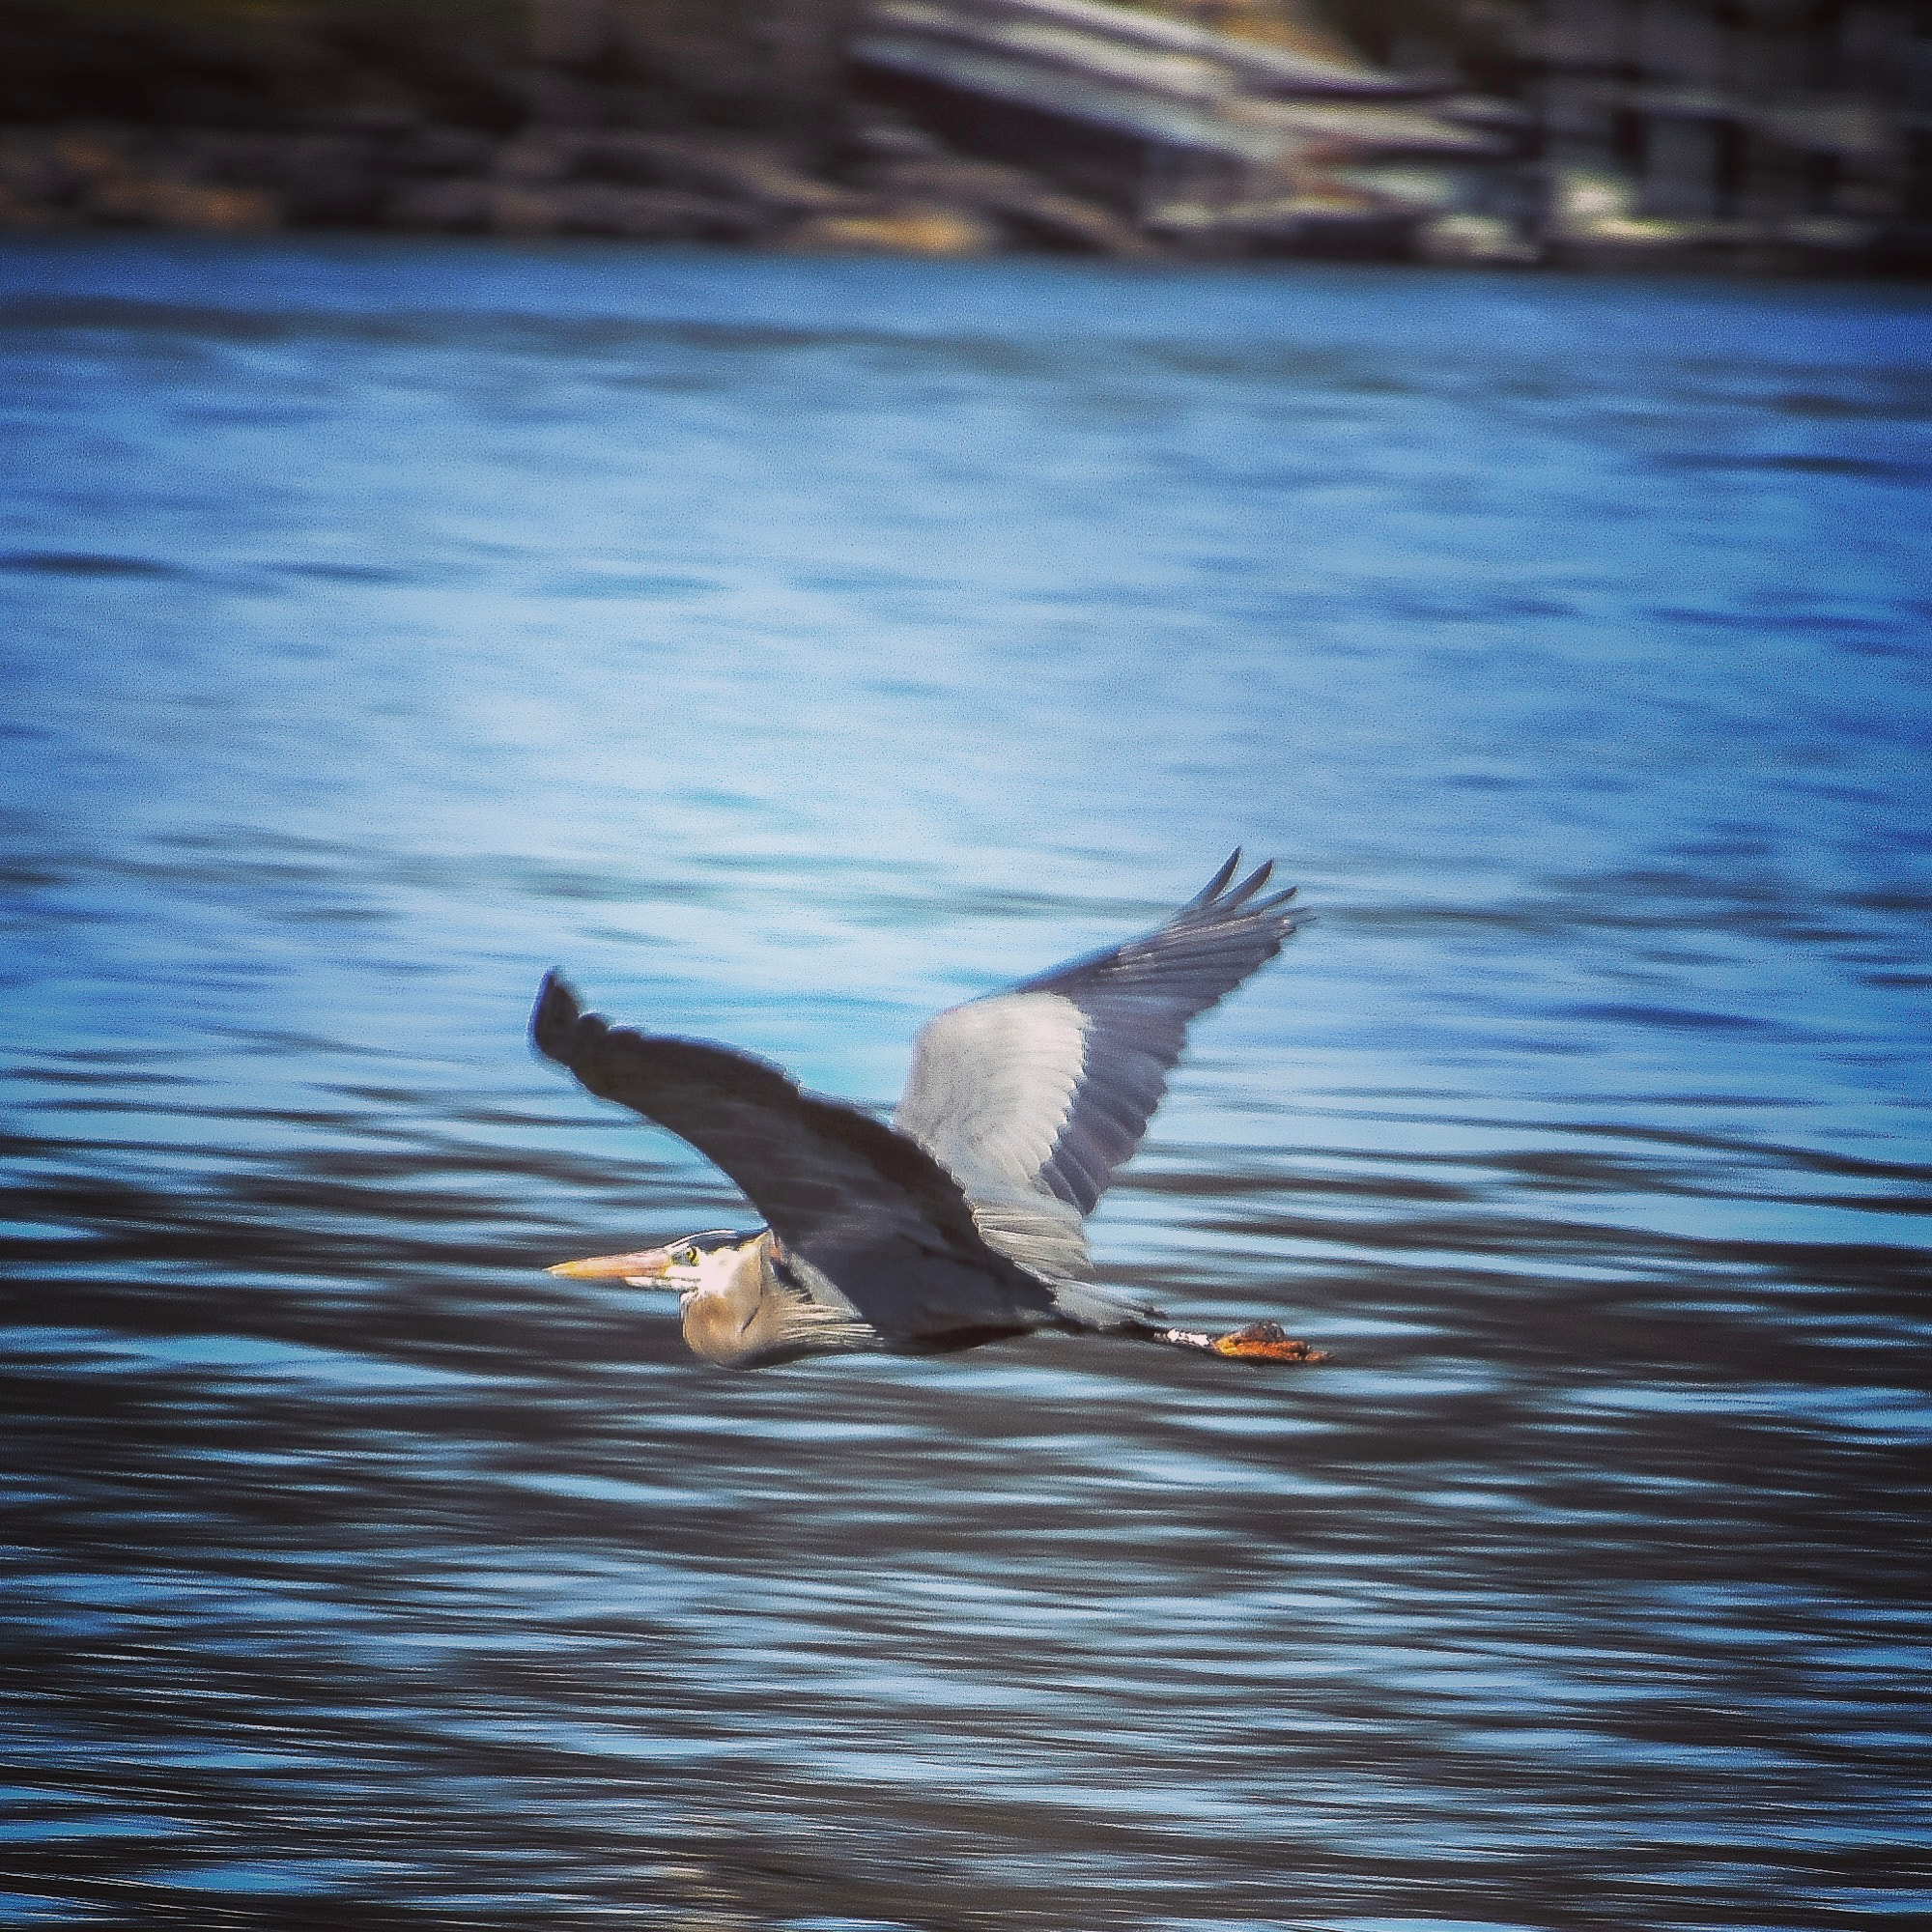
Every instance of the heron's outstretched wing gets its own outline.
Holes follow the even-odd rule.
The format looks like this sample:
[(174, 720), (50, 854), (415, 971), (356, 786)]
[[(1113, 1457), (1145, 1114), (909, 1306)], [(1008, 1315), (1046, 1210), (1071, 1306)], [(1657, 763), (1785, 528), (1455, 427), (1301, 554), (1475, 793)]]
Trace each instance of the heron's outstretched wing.
[(1295, 926), (1291, 890), (1264, 895), (1271, 863), (1232, 885), (1241, 857), (1238, 848), (1201, 894), (1156, 930), (941, 1014), (921, 1033), (895, 1122), (960, 1179), (990, 1243), (1031, 1266), (1065, 1276), (1087, 1272), (1081, 1223), (1139, 1143), (1182, 1048), (1187, 1025), (1275, 954)]
[(546, 977), (531, 1021), (536, 1050), (568, 1068), (592, 1093), (630, 1107), (694, 1146), (730, 1178), (765, 1218), (783, 1247), (831, 1277), (859, 1313), (889, 1339), (901, 1340), (962, 1328), (1030, 1326), (1051, 1311), (1050, 1293), (985, 1244), (958, 1181), (908, 1137), (854, 1107), (805, 1093), (775, 1065), (726, 1047), (612, 1028), (601, 1016), (583, 1013), (572, 990), (554, 973)]

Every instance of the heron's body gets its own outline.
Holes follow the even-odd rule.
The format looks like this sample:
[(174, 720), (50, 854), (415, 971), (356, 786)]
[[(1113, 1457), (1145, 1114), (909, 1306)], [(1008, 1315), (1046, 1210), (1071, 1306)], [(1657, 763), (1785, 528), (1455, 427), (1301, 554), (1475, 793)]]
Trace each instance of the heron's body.
[(1120, 1333), (1229, 1355), (1303, 1360), (1314, 1353), (1266, 1321), (1220, 1338), (1162, 1327), (1154, 1310), (1094, 1284), (1082, 1221), (1143, 1134), (1192, 1020), (1273, 954), (1294, 927), (1288, 893), (1261, 898), (1267, 866), (1229, 891), (1238, 853), (1194, 901), (1148, 936), (941, 1014), (922, 1032), (907, 1085), (891, 1127), (853, 1106), (803, 1093), (779, 1068), (729, 1048), (618, 1030), (587, 1013), (554, 974), (547, 979), (531, 1024), (535, 1044), (597, 1094), (620, 1101), (684, 1138), (724, 1169), (770, 1223), (747, 1234), (718, 1231), (647, 1250), (561, 1264), (552, 1272), (676, 1289), (688, 1346), (724, 1367), (749, 1367), (849, 1349), (938, 1353), (1044, 1328)]
[[(770, 1229), (700, 1256), (696, 1267), (681, 1270), (668, 1250), (665, 1274), (627, 1272), (625, 1278), (641, 1285), (676, 1285), (680, 1273), (694, 1277), (694, 1286), (679, 1289), (684, 1339), (696, 1354), (724, 1367), (763, 1366), (811, 1353), (884, 1349), (914, 1352), (946, 1352), (1040, 1324), (1024, 1317), (1034, 1311), (1003, 1306), (984, 1311), (992, 1320), (953, 1316), (883, 1329), (865, 1318), (833, 1279), (796, 1257), (786, 1257)], [(1002, 1295), (998, 1276), (971, 1286), (975, 1306)], [(582, 1272), (585, 1264), (566, 1264), (557, 1272)], [(641, 1257), (609, 1258), (634, 1264)]]

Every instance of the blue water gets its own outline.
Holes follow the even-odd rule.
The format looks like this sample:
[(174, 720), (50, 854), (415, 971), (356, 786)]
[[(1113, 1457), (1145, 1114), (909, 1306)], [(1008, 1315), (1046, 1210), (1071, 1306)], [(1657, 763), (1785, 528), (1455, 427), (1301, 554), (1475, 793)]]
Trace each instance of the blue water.
[[(0, 258), (0, 648), (5, 654), (7, 1429), (10, 1819), (0, 1829), (0, 1922), (882, 1928), (1838, 1927), (1926, 1912), (1924, 1491), (1928, 1401), (1928, 583), (1932, 300), (1923, 291), (1326, 270), (1155, 271), (389, 243), (9, 242)], [(1073, 1339), (723, 1375), (685, 1355), (669, 1310), (541, 1266), (743, 1215), (720, 1176), (529, 1058), (523, 1028), (539, 973), (557, 962), (613, 1016), (762, 1051), (823, 1090), (889, 1103), (918, 1024), (938, 1008), (1156, 922), (1238, 842), (1278, 860), (1321, 916), (1264, 976), (1204, 1023), (1147, 1146), (1094, 1223), (1102, 1269), (1197, 1323), (1273, 1317), (1332, 1352), (1321, 1368), (1269, 1372)]]

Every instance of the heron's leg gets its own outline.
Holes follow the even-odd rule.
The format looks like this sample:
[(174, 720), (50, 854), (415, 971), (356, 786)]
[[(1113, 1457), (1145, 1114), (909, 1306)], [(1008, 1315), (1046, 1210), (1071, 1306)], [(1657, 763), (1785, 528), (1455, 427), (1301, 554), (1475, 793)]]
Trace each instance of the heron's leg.
[(1142, 1338), (1168, 1346), (1190, 1349), (1235, 1358), (1300, 1362), (1313, 1362), (1326, 1359), (1325, 1353), (1287, 1335), (1278, 1322), (1262, 1321), (1218, 1336), (1204, 1332), (1144, 1325), (1132, 1331)]

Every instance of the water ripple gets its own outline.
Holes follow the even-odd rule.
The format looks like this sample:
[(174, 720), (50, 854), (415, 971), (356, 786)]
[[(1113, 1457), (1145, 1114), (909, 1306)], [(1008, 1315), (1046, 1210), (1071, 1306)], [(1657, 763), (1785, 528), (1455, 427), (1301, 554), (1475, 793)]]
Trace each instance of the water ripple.
[[(0, 1918), (194, 1926), (1209, 1927), (1851, 1926), (1923, 1901), (1923, 1456), (1930, 1424), (1924, 1113), (1926, 606), (1910, 488), (1927, 469), (1923, 295), (1532, 278), (770, 261), (603, 249), (123, 240), (11, 243), (0, 596), (17, 759), (0, 823), (5, 1423), (13, 1809), (0, 1845)], [(1332, 1353), (1293, 1378), (1109, 1341), (1009, 1344), (929, 1362), (863, 1357), (734, 1378), (687, 1355), (668, 1308), (544, 1264), (745, 1214), (719, 1175), (532, 1063), (523, 1034), (537, 975), (558, 962), (625, 1019), (768, 1053), (819, 1088), (885, 1103), (927, 1014), (1159, 918), (1240, 838), (1282, 858), (1321, 920), (1201, 1030), (1150, 1143), (1094, 1223), (1102, 1271), (1199, 1323), (1275, 1316)]]

